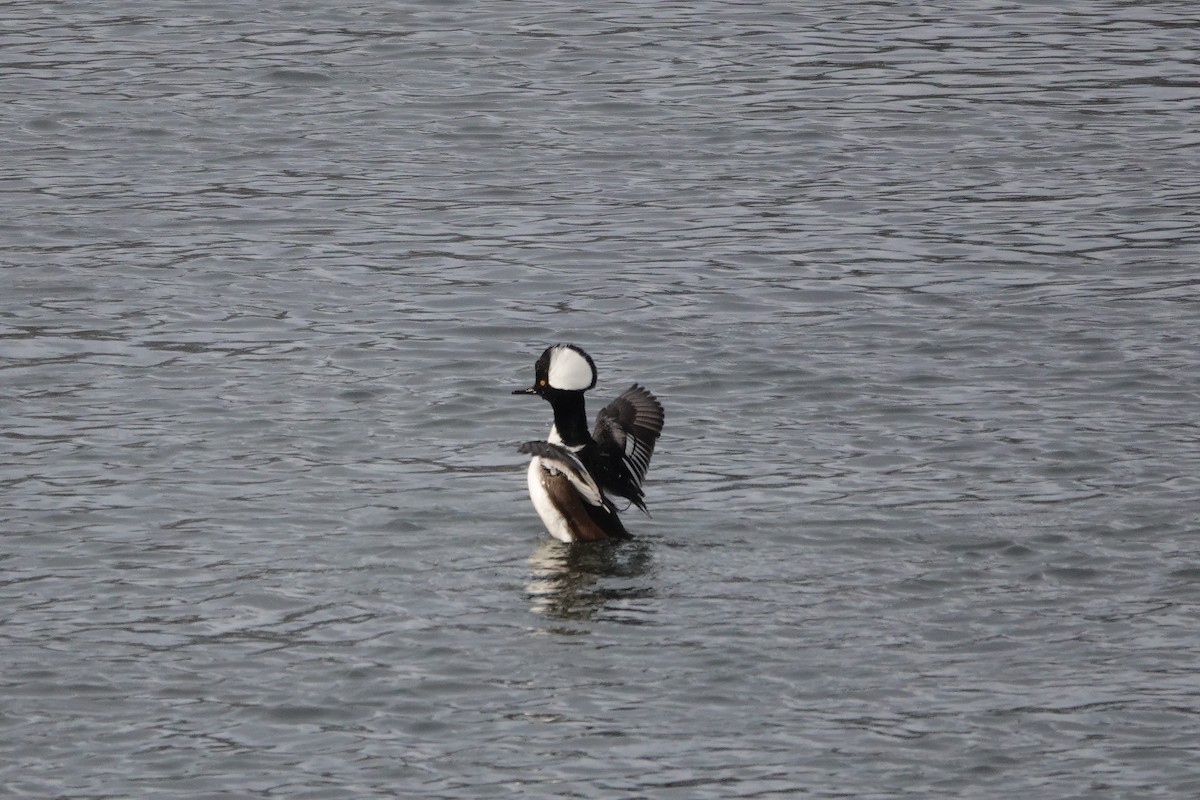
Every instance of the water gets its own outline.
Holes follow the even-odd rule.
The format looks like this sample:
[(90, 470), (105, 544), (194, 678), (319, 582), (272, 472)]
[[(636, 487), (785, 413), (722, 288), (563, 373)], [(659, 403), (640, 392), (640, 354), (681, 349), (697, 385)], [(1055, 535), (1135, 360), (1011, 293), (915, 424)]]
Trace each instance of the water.
[[(0, 795), (15, 797), (493, 797), (1193, 797), (1200, 793), (1199, 482), (1197, 21), (1189, 3), (726, 4), (315, 4), (8, 4), (3, 35), (0, 320), (2, 588)], [(668, 420), (646, 487), (653, 518), (626, 512), (633, 544), (570, 549), (548, 540), (529, 505), (517, 443), (546, 433), (548, 407), (508, 391), (528, 383), (537, 354), (559, 339), (587, 347), (601, 369), (590, 410), (637, 380), (662, 397)]]

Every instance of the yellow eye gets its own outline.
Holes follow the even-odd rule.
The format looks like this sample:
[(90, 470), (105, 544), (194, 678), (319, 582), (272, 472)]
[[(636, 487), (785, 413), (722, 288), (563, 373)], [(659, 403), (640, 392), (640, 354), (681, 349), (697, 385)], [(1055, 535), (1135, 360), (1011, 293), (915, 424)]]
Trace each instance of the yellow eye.
[(545, 386), (546, 384), (546, 380), (541, 378), (538, 382), (538, 386)]

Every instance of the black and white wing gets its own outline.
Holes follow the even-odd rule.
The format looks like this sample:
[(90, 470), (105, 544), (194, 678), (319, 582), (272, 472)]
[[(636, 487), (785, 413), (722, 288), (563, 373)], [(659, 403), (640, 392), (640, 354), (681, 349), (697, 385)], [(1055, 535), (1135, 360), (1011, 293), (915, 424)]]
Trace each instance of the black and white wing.
[(603, 506), (604, 502), (601, 490), (584, 465), (575, 454), (563, 446), (544, 441), (529, 441), (520, 445), (518, 451), (528, 455), (540, 457), (544, 467), (566, 477), (584, 501), (593, 506)]
[(622, 524), (614, 507), (578, 456), (566, 447), (545, 441), (531, 441), (521, 445), (518, 451), (533, 456), (529, 474), (531, 498), (548, 531), (556, 538), (566, 542), (585, 541), (608, 538), (627, 539), (632, 537)]
[(600, 456), (598, 460), (603, 466), (598, 471), (602, 488), (630, 500), (642, 510), (646, 511), (641, 487), (657, 440), (662, 432), (664, 421), (663, 407), (650, 392), (638, 384), (634, 384), (598, 413), (593, 436)]

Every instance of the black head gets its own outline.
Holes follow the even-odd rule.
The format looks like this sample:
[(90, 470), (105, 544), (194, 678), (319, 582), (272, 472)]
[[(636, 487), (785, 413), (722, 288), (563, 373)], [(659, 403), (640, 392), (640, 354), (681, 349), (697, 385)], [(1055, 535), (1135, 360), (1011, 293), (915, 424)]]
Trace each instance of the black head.
[(546, 349), (535, 364), (535, 379), (532, 387), (516, 390), (512, 394), (534, 394), (547, 398), (559, 392), (582, 392), (594, 387), (597, 379), (596, 368), (590, 356), (579, 347), (569, 344), (557, 344)]

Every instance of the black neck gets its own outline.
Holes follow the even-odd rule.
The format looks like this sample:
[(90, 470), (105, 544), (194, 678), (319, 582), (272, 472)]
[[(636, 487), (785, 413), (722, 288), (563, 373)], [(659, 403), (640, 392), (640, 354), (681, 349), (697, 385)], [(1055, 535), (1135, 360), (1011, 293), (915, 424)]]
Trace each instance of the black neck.
[(556, 394), (551, 400), (554, 416), (554, 423), (557, 431), (564, 444), (571, 447), (592, 443), (592, 438), (588, 430), (583, 392), (562, 392)]

